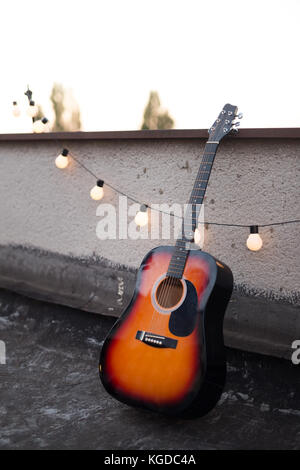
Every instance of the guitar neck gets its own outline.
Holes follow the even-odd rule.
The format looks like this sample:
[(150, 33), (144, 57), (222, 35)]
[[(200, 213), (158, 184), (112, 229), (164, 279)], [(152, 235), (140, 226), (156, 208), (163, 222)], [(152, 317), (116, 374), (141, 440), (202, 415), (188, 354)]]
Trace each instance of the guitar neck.
[(219, 143), (218, 141), (208, 140), (205, 146), (204, 153), (202, 159), (189, 200), (187, 210), (184, 218), (180, 235), (176, 242), (174, 251), (168, 269), (167, 275), (178, 278), (182, 277), (189, 251), (188, 244), (194, 241), (194, 234), (206, 190), (212, 167)]
[[(212, 141), (208, 141), (205, 146), (205, 148), (202, 160), (190, 197), (189, 201), (189, 205), (198, 205), (200, 210), (204, 198), (207, 186), (215, 156), (218, 148), (219, 142)], [(197, 228), (196, 227), (196, 220), (193, 219), (193, 229)]]

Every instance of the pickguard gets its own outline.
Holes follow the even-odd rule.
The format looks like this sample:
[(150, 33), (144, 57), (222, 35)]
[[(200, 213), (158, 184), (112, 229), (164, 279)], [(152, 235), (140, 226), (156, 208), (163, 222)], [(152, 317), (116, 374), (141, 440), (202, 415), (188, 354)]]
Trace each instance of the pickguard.
[(171, 313), (169, 321), (169, 329), (172, 334), (179, 337), (184, 337), (190, 335), (193, 331), (195, 327), (196, 323), (197, 315), (197, 305), (198, 301), (197, 292), (194, 286), (190, 281), (186, 280), (187, 291), (185, 299), (183, 303), (176, 310)]

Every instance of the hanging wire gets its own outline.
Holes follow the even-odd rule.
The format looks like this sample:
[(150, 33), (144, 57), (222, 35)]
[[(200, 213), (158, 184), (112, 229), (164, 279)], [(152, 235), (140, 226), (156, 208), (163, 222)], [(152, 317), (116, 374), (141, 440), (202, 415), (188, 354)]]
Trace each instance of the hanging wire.
[[(257, 225), (260, 227), (278, 226), (288, 224), (296, 223), (300, 223), (300, 219), (295, 219), (293, 220), (288, 220), (279, 222), (275, 222), (262, 224), (244, 224), (224, 223), (204, 221), (202, 222), (198, 222), (198, 224), (206, 225), (223, 226), (232, 227), (249, 228), (253, 225)], [(184, 218), (173, 213), (169, 212), (153, 207), (149, 206), (147, 203), (143, 203), (135, 198), (125, 193), (109, 183), (105, 179), (103, 183), (117, 193), (126, 197), (130, 200), (141, 205), (144, 204), (148, 208), (155, 211), (183, 220)], [(96, 180), (100, 179), (98, 176), (79, 160), (77, 159), (71, 151), (69, 151), (69, 154), (76, 163)]]
[[(104, 184), (110, 188), (117, 193), (122, 195), (126, 197), (130, 200), (141, 205), (145, 204), (144, 205), (148, 208), (150, 207), (147, 203), (143, 203), (143, 204), (138, 200), (135, 198), (129, 195), (118, 189), (109, 183), (108, 184), (106, 180), (104, 180)], [(73, 153), (70, 150), (69, 154), (72, 158), (75, 161), (86, 171), (96, 179), (96, 180), (99, 179), (97, 175), (89, 169), (75, 157)], [(151, 207), (151, 210), (154, 210), (161, 213), (182, 219), (184, 219), (182, 217), (175, 214), (164, 211), (154, 207)]]

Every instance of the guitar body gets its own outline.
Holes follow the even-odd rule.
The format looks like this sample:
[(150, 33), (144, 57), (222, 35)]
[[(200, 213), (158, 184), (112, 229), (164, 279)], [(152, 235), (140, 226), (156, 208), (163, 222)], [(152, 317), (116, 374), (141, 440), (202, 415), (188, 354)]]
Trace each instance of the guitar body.
[(208, 254), (199, 250), (191, 250), (187, 259), (182, 279), (169, 280), (166, 276), (174, 248), (168, 246), (152, 249), (144, 259), (139, 269), (134, 293), (130, 304), (107, 336), (101, 352), (100, 365), (100, 375), (103, 385), (110, 394), (124, 403), (171, 415), (190, 417), (202, 416), (214, 407), (221, 395), (226, 378), (226, 363), (223, 336), (223, 319), (226, 307), (231, 295), (233, 283), (232, 273), (229, 268)]
[[(233, 277), (230, 269), (205, 252), (191, 249), (191, 244), (195, 239), (198, 218), (217, 149), (222, 138), (229, 133), (236, 123), (237, 107), (226, 103), (209, 131), (209, 138), (206, 143), (202, 160), (182, 223), (181, 231), (174, 247), (158, 247), (149, 252), (141, 264), (133, 297), (128, 307), (109, 333), (102, 348), (99, 367), (101, 380), (107, 391), (113, 396), (126, 404), (136, 406), (174, 416), (195, 417), (204, 415), (212, 409), (218, 401), (222, 392), (226, 375), (226, 363), (223, 336), (223, 319), (233, 286)], [(144, 213), (149, 206), (143, 205), (141, 209)]]

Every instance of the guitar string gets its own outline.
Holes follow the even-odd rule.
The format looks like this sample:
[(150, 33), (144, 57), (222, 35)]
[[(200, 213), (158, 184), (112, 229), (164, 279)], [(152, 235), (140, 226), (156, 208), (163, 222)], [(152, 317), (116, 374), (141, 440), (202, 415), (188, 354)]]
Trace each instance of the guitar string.
[[(177, 276), (170, 276), (170, 280), (165, 281), (165, 288), (162, 294), (158, 300), (161, 306), (167, 308), (170, 303), (172, 293), (175, 287), (178, 283)], [(189, 201), (191, 201), (193, 197), (195, 197), (194, 190), (199, 180), (199, 176), (201, 176), (202, 170), (201, 168), (203, 163), (207, 162), (206, 158), (209, 156), (204, 154), (201, 163), (200, 167), (198, 171), (192, 192)], [(176, 243), (173, 256), (176, 256), (177, 245)], [(193, 213), (194, 211), (192, 208), (192, 220), (195, 218)], [(188, 253), (185, 253), (185, 259), (187, 259)], [(172, 267), (172, 257), (170, 264)], [(183, 261), (182, 257), (179, 261)], [(175, 266), (175, 273), (177, 269)], [(204, 191), (207, 189), (205, 187)], [(215, 155), (216, 151), (215, 153), (212, 155)], [(206, 182), (207, 183), (209, 177)]]
[[(203, 188), (204, 194), (200, 196), (202, 205), (204, 196), (207, 186), (215, 156), (217, 152), (218, 146), (217, 144), (214, 152), (209, 154), (213, 156), (212, 157), (207, 154), (210, 152), (204, 152), (201, 162), (191, 194), (189, 200), (190, 205), (193, 198), (199, 199), (199, 197), (196, 193), (197, 189), (197, 186), (204, 171), (208, 174), (207, 178), (203, 182), (206, 182), (205, 188)], [(160, 291), (157, 301), (161, 307), (168, 308), (169, 303), (171, 294), (174, 288), (179, 281), (176, 276), (168, 276), (162, 281), (164, 284)], [(161, 325), (162, 319), (160, 315), (154, 316), (155, 310), (154, 309), (150, 323), (149, 327), (151, 332), (152, 328), (157, 332), (157, 327)], [(174, 252), (172, 256), (169, 265), (172, 269), (172, 261), (174, 256), (176, 256), (177, 244), (178, 240), (179, 242), (182, 238), (177, 240), (175, 245)], [(192, 222), (192, 227), (197, 218), (197, 212), (194, 215), (194, 210), (192, 205), (192, 212), (191, 216)], [(202, 169), (202, 166), (208, 163), (212, 164), (209, 171), (207, 171)], [(184, 256), (185, 260), (184, 263), (184, 267), (190, 250), (185, 250), (186, 252)], [(183, 237), (184, 227), (184, 217), (183, 221), (181, 233), (181, 237)], [(175, 266), (175, 274), (177, 270)], [(153, 328), (155, 323), (157, 326)], [(196, 201), (196, 206), (198, 204)], [(197, 211), (197, 206), (195, 210)], [(155, 318), (157, 318), (156, 323)], [(154, 318), (154, 323), (153, 320), (153, 316)]]
[[(204, 154), (200, 165), (192, 191), (190, 196), (189, 203), (194, 197), (199, 198), (195, 193), (197, 189), (196, 187), (199, 181), (199, 177), (201, 177), (204, 170), (202, 170), (202, 165), (207, 163), (211, 163), (211, 167), (209, 172), (208, 177), (205, 182), (206, 182), (206, 186), (203, 190), (205, 195), (207, 186), (215, 156), (217, 152), (218, 146), (217, 146), (214, 152), (209, 154), (213, 156), (211, 158), (204, 150)], [(169, 302), (171, 293), (177, 282), (177, 277), (172, 277), (170, 282), (166, 284), (166, 291), (163, 300), (166, 305), (168, 300)], [(191, 216), (192, 220), (192, 229), (195, 221), (193, 220), (197, 218), (197, 213), (194, 217), (194, 210), (192, 207), (192, 212)], [(204, 194), (203, 197), (201, 195), (201, 203), (196, 202), (196, 205), (202, 205)], [(185, 257), (185, 264), (189, 253), (187, 252), (184, 257)], [(171, 260), (170, 265), (172, 265), (172, 256)], [(175, 244), (175, 252), (177, 248)], [(206, 160), (207, 157), (210, 160)], [(174, 252), (174, 255), (176, 256)], [(176, 273), (176, 267), (175, 270)], [(184, 266), (183, 269), (184, 271)], [(162, 299), (161, 302), (162, 304)]]
[[(196, 178), (189, 200), (189, 204), (192, 204), (191, 222), (192, 228), (193, 228), (197, 218), (197, 204), (202, 205), (204, 196), (206, 191), (208, 182), (216, 154), (218, 149), (218, 144), (213, 152), (204, 152), (202, 159)], [(171, 299), (170, 297), (173, 290), (177, 283), (179, 282), (176, 276), (170, 276), (170, 280), (165, 281), (165, 289), (160, 289), (164, 292), (159, 297), (158, 301), (162, 307), (167, 307), (169, 304)], [(196, 202), (196, 209), (193, 208), (193, 198), (199, 199), (199, 195), (196, 194), (197, 189), (198, 191), (197, 185), (200, 181), (206, 183), (205, 188), (203, 188), (203, 195), (200, 196), (201, 202)], [(176, 258), (177, 242), (176, 243), (173, 255), (170, 262), (169, 268), (172, 267), (172, 263), (174, 255)], [(188, 250), (183, 257), (186, 259), (180, 259), (179, 266), (181, 261), (184, 261), (184, 266), (190, 250)], [(212, 164), (209, 171), (202, 169), (203, 165), (205, 166), (208, 163)], [(202, 181), (203, 172), (208, 173), (207, 178)], [(181, 229), (181, 235), (184, 231), (184, 228)], [(178, 268), (174, 267), (176, 273)], [(182, 271), (184, 271), (184, 267), (182, 266)], [(183, 222), (183, 228), (184, 226), (184, 220)]]
[[(207, 186), (215, 156), (217, 152), (218, 146), (217, 146), (214, 152), (209, 154), (213, 156), (212, 157), (207, 154), (210, 152), (204, 152), (201, 162), (191, 194), (189, 200), (189, 204), (194, 197), (199, 198), (199, 196), (195, 194), (197, 190), (197, 185), (204, 170), (202, 170), (202, 166), (210, 162), (211, 166), (207, 179), (202, 182), (206, 182), (206, 186), (203, 189), (205, 195)], [(159, 298), (156, 299), (162, 307), (168, 308), (171, 298), (170, 299), (172, 292), (178, 281), (176, 276), (169, 276), (163, 281), (164, 285), (160, 292)], [(194, 217), (194, 210), (192, 207), (192, 212), (191, 216), (192, 220), (192, 228), (194, 223), (193, 219), (198, 217), (196, 213)], [(172, 257), (177, 254), (174, 253), (171, 258), (170, 265), (172, 265)], [(189, 253), (185, 253), (185, 261), (187, 258)], [(201, 195), (201, 206), (203, 200), (204, 194), (202, 198)], [(175, 253), (177, 248), (175, 244)], [(181, 234), (184, 230), (182, 228)], [(196, 205), (199, 203), (197, 201)], [(176, 273), (177, 268), (175, 268)]]

